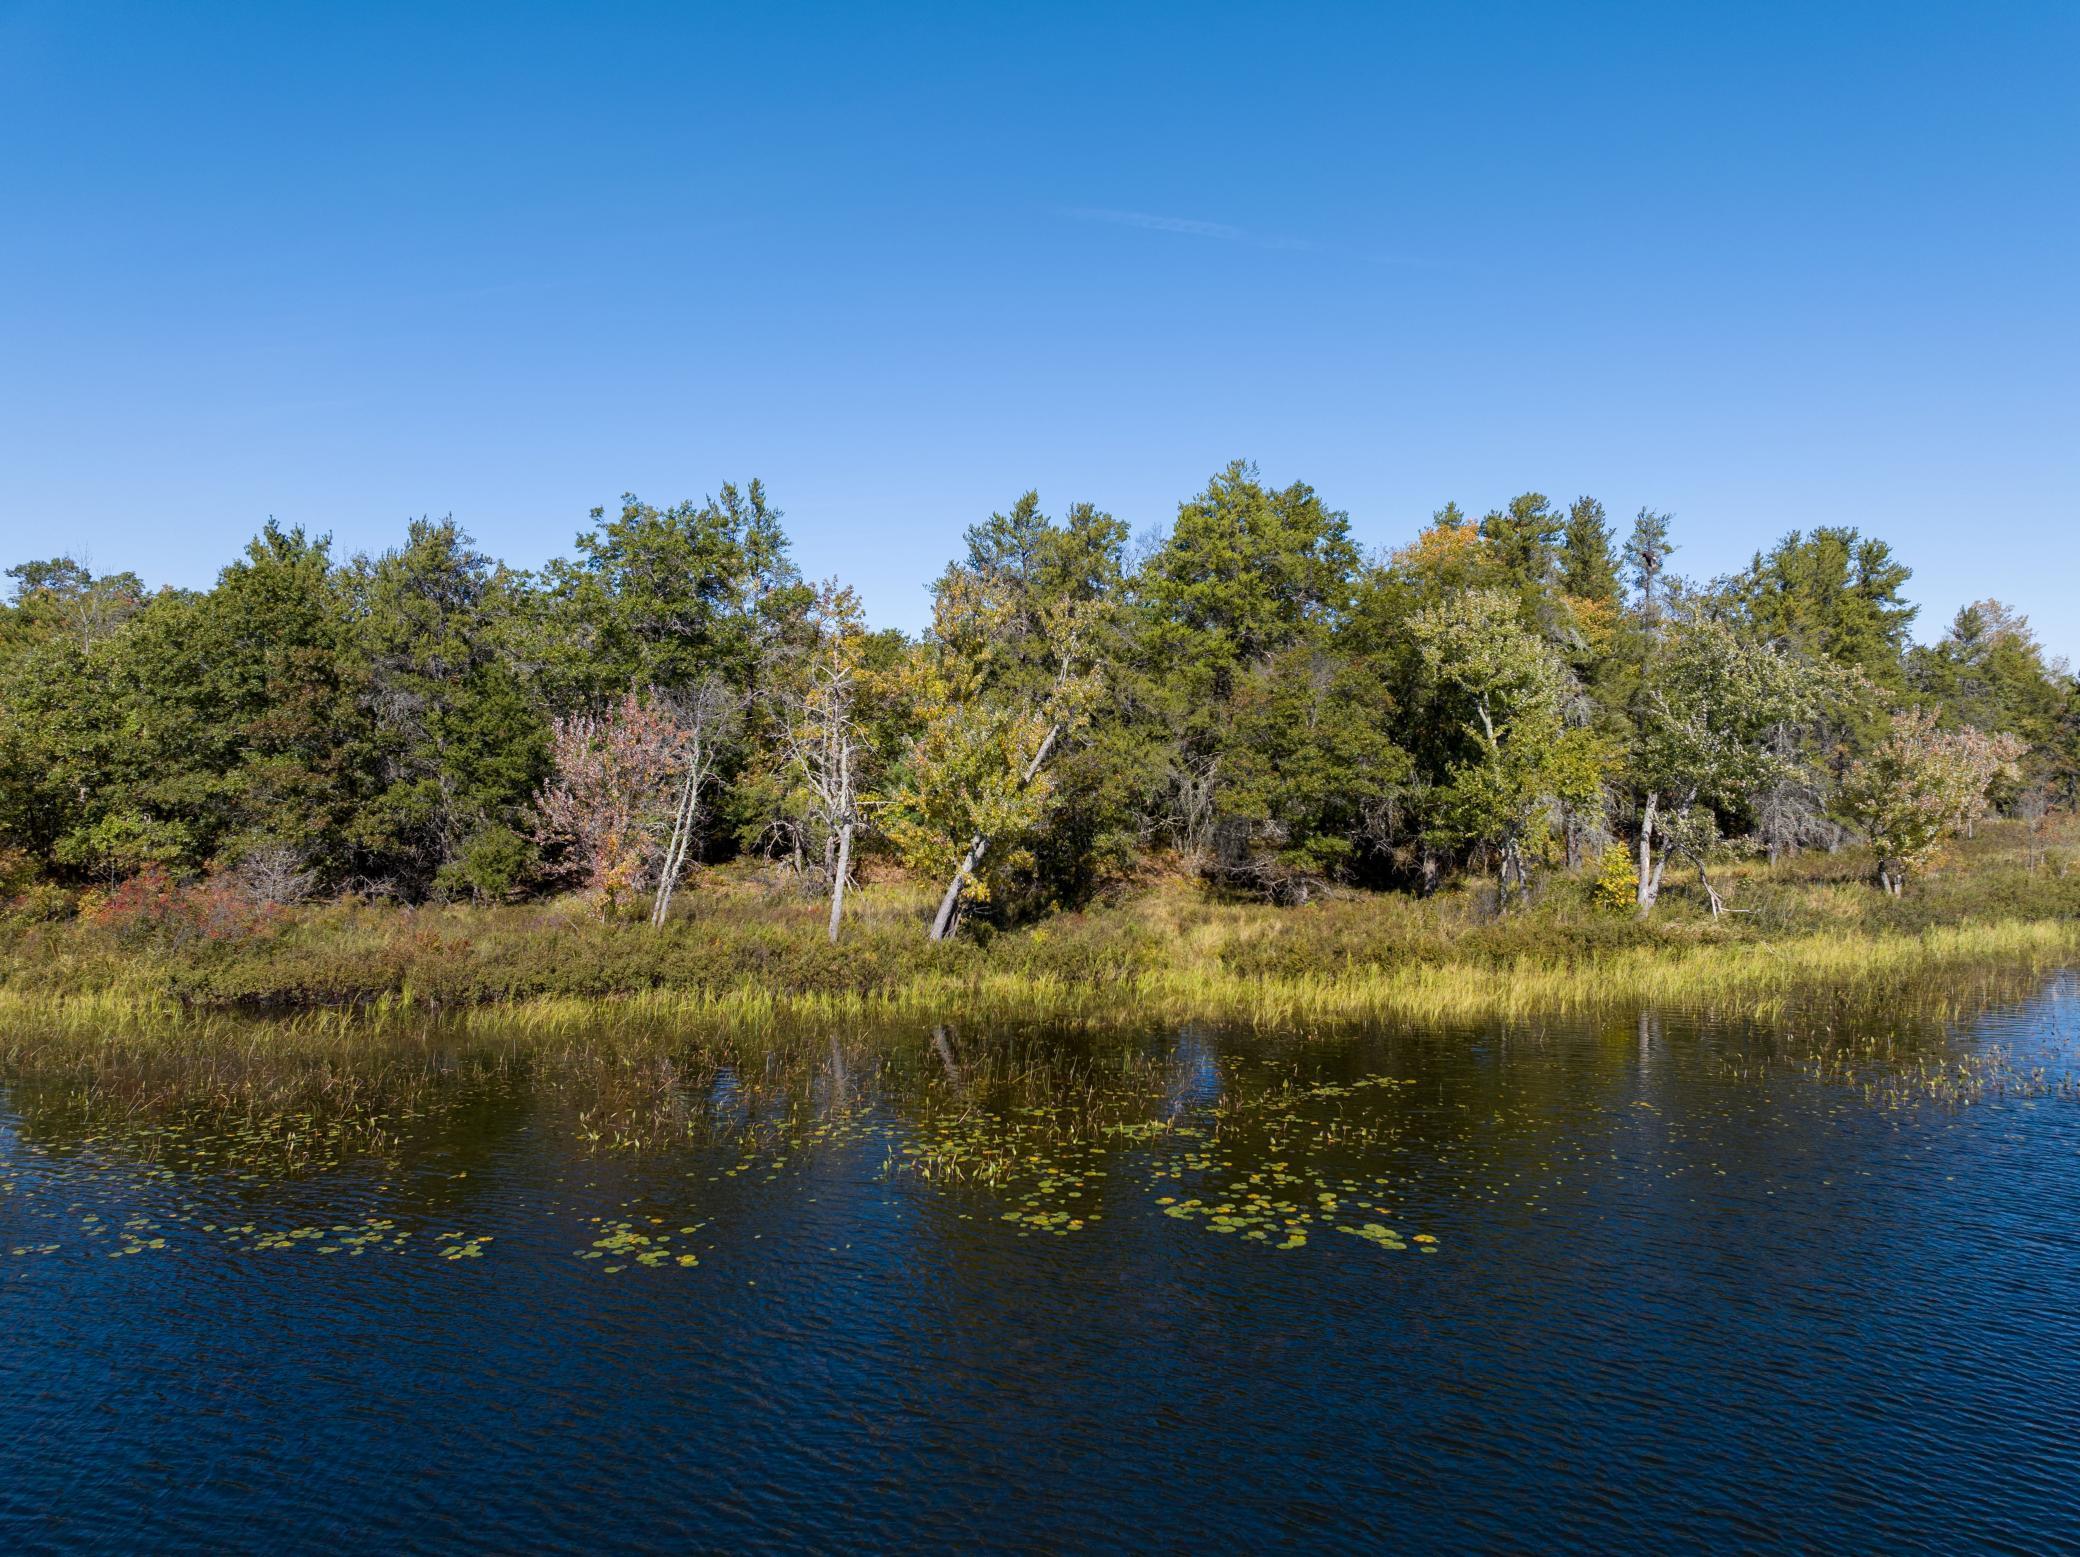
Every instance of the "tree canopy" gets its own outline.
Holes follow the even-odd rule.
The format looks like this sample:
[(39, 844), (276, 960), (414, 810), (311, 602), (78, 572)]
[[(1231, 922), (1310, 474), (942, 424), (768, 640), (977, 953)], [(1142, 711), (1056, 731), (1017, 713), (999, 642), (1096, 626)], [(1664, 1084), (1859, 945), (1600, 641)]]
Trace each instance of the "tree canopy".
[(843, 583), (805, 584), (774, 505), (758, 480), (661, 509), (632, 496), (594, 511), (567, 556), (530, 575), (500, 565), (452, 520), (414, 519), (389, 551), (342, 559), (326, 537), (269, 521), (208, 590), (161, 589), (60, 556), (16, 563), (0, 618), (0, 852), (9, 868), (85, 888), (152, 869), (410, 901), (590, 887), (605, 897), (655, 891), (660, 921), (680, 875), (740, 851), (764, 852), (831, 896), (836, 937), (846, 882), (863, 870), (907, 869), (941, 893), (940, 930), (1073, 906), (1155, 855), (1224, 889), (1293, 901), (1348, 887), (1432, 890), (1458, 876), (1485, 882), (1504, 906), (1620, 843), (1638, 858), (1638, 910), (1651, 911), (1671, 859), (1691, 863), (1716, 907), (1710, 860), (1734, 846), (1768, 853), (1867, 840), (1894, 890), (1989, 807), (2072, 804), (2080, 787), (2080, 690), (2016, 612), (1994, 600), (1967, 603), (1935, 643), (1915, 645), (1908, 568), (1884, 541), (1846, 524), (1788, 533), (1727, 579), (1682, 579), (1671, 517), (1642, 508), (1621, 536), (1599, 501), (1522, 492), (1475, 519), (1448, 502), (1401, 547), (1362, 559), (1346, 515), (1303, 481), (1276, 486), (1240, 460), (1223, 467), (1130, 557), (1127, 524), (1088, 501), (1050, 510), (1033, 490), (972, 523), (934, 587), (932, 626), (917, 637), (873, 629)]

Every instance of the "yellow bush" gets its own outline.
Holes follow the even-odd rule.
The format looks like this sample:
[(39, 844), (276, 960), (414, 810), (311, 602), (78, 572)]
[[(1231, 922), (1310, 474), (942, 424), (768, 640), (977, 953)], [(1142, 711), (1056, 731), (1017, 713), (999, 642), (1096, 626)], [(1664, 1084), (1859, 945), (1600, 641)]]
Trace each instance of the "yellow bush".
[(1638, 874), (1634, 861), (1624, 845), (1613, 842), (1602, 854), (1591, 899), (1598, 908), (1614, 912), (1629, 912), (1635, 909), (1637, 902)]

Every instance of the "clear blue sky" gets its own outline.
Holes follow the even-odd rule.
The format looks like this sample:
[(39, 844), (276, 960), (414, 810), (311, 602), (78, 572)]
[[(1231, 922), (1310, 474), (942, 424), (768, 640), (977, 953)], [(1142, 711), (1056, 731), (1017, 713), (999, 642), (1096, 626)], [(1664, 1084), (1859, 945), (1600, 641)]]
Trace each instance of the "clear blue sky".
[(116, 4), (0, 2), (0, 550), (11, 560), (69, 549), (157, 581), (204, 584), (268, 515), (335, 534), (343, 552), (389, 545), (410, 515), (454, 513), (490, 551), (527, 566), (567, 549), (588, 508), (630, 489), (661, 503), (759, 473), (785, 511), (803, 570), (857, 582), (878, 621), (914, 628), (962, 526), (1035, 485), (1052, 511), (1087, 497), (1145, 529), (1237, 454), (1320, 488), (1370, 546), (1399, 543), (1448, 498), (1478, 512), (1528, 488), (1675, 510), (1684, 571), (1717, 573), (1789, 528), (1851, 522), (1892, 539), (1914, 568), (1926, 633), (1966, 599), (1993, 593), (2027, 611), (2055, 650), (2080, 648), (2080, 5), (1144, 6)]

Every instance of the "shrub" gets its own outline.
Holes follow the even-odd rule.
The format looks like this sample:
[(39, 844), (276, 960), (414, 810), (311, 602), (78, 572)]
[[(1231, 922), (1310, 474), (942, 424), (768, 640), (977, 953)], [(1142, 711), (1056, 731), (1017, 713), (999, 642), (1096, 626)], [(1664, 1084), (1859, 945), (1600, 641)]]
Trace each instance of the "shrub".
[(125, 944), (152, 937), (172, 925), (182, 912), (179, 890), (164, 866), (150, 862), (104, 894), (89, 894), (81, 900), (81, 913), (92, 925), (108, 931)]
[(248, 846), (240, 856), (232, 874), (235, 884), (251, 903), (270, 906), (298, 904), (308, 899), (316, 883), (316, 872), (311, 869), (303, 853), (292, 845), (274, 841), (260, 840)]
[(509, 901), (534, 874), (539, 858), (534, 842), (509, 827), (492, 824), (473, 835), (466, 844), (460, 859), (441, 870), (438, 886), (446, 895), (457, 896), (466, 891), (477, 903)]
[(54, 883), (33, 882), (6, 900), (5, 916), (18, 923), (29, 924), (59, 921), (73, 916), (76, 911), (76, 898), (74, 893)]
[(0, 848), (0, 898), (16, 899), (30, 891), (37, 883), (39, 875), (35, 860), (26, 851), (12, 848)]
[(242, 940), (273, 924), (279, 916), (274, 906), (254, 902), (240, 882), (222, 875), (185, 888), (177, 884), (163, 866), (150, 864), (105, 894), (89, 894), (81, 903), (81, 916), (125, 945), (153, 944), (174, 949), (194, 941), (223, 942)]
[(1623, 844), (1614, 843), (1606, 848), (1600, 859), (1597, 875), (1592, 892), (1592, 901), (1597, 908), (1612, 912), (1632, 912), (1637, 906), (1638, 875), (1636, 865), (1629, 851)]

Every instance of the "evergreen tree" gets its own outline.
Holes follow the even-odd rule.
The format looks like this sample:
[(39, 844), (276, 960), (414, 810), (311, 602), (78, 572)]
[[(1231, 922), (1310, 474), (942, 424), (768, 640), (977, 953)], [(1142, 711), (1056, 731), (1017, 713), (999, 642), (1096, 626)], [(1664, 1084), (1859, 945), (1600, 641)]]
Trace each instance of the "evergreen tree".
[(1512, 585), (1523, 590), (1541, 590), (1553, 576), (1566, 523), (1543, 493), (1529, 492), (1512, 499), (1505, 509), (1488, 513), (1481, 522), (1480, 530)]
[(1673, 516), (1642, 507), (1637, 514), (1623, 551), (1626, 570), (1632, 583), (1639, 613), (1650, 628), (1658, 623), (1664, 601), (1663, 579), (1670, 555), (1677, 549), (1669, 539)]
[(1587, 496), (1578, 498), (1570, 508), (1563, 530), (1559, 559), (1558, 584), (1563, 593), (1572, 598), (1614, 611), (1620, 596), (1618, 561), (1612, 549), (1613, 534), (1601, 503)]
[(1362, 843), (1382, 835), (1380, 812), (1410, 776), (1410, 759), (1388, 736), (1393, 704), (1373, 666), (1319, 643), (1302, 642), (1267, 659), (1242, 676), (1231, 705), (1231, 753), (1210, 840), (1216, 874), (1229, 884), (1250, 886), (1280, 901), (1304, 901), (1324, 882), (1349, 878)]
[(1204, 492), (1182, 504), (1170, 537), (1142, 571), (1137, 589), (1148, 618), (1152, 656), (1190, 700), (1204, 704), (1226, 699), (1242, 666), (1292, 645), (1313, 627), (1334, 627), (1349, 610), (1358, 558), (1345, 513), (1330, 509), (1302, 482), (1277, 490), (1263, 486), (1254, 466), (1238, 460), (1215, 475)]
[[(180, 842), (171, 862), (188, 869), (232, 862), (254, 847), (291, 849), (333, 881), (344, 873), (350, 860), (350, 825), (357, 798), (355, 705), (347, 671), (349, 623), (327, 539), (270, 522), (206, 594), (161, 593), (110, 643), (108, 719), (121, 738), (96, 800), (98, 809), (139, 819)], [(93, 853), (91, 836), (59, 844), (60, 858)]]
[(625, 494), (619, 512), (591, 511), (597, 527), (577, 537), (578, 558), (553, 562), (546, 571), (531, 647), (553, 707), (602, 706), (632, 687), (686, 688), (714, 674), (741, 690), (750, 690), (771, 637), (805, 609), (810, 597), (789, 557), (779, 511), (769, 505), (762, 484), (754, 479), (743, 491), (726, 483), (718, 497), (659, 510)]
[(1730, 582), (1730, 593), (1751, 630), (1763, 637), (1854, 670), (1875, 686), (1904, 691), (1903, 657), (1916, 610), (1900, 593), (1913, 573), (1895, 559), (1888, 544), (1847, 527), (1822, 527), (1807, 535), (1794, 531)]
[(509, 580), (452, 520), (413, 520), (403, 547), (356, 564), (347, 583), (354, 613), (355, 691), (363, 711), (363, 755), (370, 777), (353, 829), (366, 876), (390, 880), (409, 898), (466, 891), (500, 898), (517, 886), (527, 864), (528, 802), (548, 774), (549, 729), (504, 646), (513, 611)]

